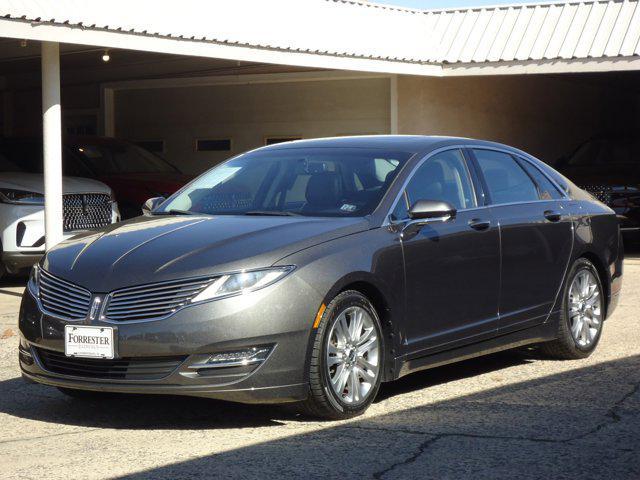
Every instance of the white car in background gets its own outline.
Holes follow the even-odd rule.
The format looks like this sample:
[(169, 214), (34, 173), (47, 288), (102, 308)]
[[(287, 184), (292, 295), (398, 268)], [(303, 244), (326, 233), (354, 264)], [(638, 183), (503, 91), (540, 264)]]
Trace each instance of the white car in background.
[[(30, 267), (38, 261), (45, 251), (44, 200), (44, 175), (21, 172), (19, 167), (0, 155), (0, 278), (6, 273), (15, 273), (24, 268)], [(111, 190), (108, 186), (96, 180), (74, 177), (63, 177), (63, 230), (65, 240), (85, 230), (102, 227), (119, 220), (119, 211)]]

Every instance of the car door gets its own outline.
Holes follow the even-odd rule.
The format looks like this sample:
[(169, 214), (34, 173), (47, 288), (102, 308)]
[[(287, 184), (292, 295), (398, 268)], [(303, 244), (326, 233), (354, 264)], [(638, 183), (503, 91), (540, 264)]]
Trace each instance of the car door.
[(416, 356), (493, 336), (496, 332), (499, 289), (499, 240), (497, 224), (493, 219), (489, 208), (479, 206), (471, 172), (461, 149), (453, 149), (438, 153), (426, 158), (413, 173), (392, 215), (402, 225), (408, 222), (408, 207), (418, 200), (437, 200), (449, 202), (458, 210), (455, 218), (445, 221), (427, 223), (419, 231), (401, 233), (401, 241), (404, 257), (406, 280), (406, 317), (402, 340), (409, 356)]
[(573, 235), (570, 211), (566, 208), (564, 195), (538, 168), (528, 161), (503, 151), (475, 148), (473, 154), (491, 204), (494, 217), (499, 224), (501, 243), (501, 291), (499, 309), (500, 316), (499, 325), (501, 333), (518, 330), (544, 322), (550, 312), (561, 284), (571, 252)]

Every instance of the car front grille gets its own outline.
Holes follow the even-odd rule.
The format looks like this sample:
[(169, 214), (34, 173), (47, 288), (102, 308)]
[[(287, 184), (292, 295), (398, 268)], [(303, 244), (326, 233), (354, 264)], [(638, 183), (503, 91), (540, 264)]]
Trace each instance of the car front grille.
[(88, 312), (92, 295), (88, 290), (61, 279), (50, 274), (43, 269), (40, 269), (39, 290), (39, 298), (45, 312), (58, 316), (71, 319), (80, 319), (85, 318)]
[(213, 281), (217, 277), (209, 277), (205, 278), (187, 279), (124, 288), (113, 292), (109, 295), (105, 317), (114, 321), (147, 320), (158, 319), (169, 315), (188, 302)]
[(94, 359), (67, 357), (64, 353), (38, 348), (34, 348), (42, 366), (48, 371), (56, 374), (88, 378), (135, 380), (155, 380), (163, 378), (171, 374), (185, 360), (186, 356), (131, 358), (126, 358), (110, 360), (104, 359)]
[(589, 193), (599, 201), (605, 204), (610, 204), (612, 200), (612, 195), (610, 186), (592, 185), (583, 185), (579, 187), (581, 188)]
[(103, 227), (111, 224), (112, 212), (112, 204), (110, 196), (106, 194), (68, 194), (63, 196), (63, 230), (68, 231), (83, 230)]

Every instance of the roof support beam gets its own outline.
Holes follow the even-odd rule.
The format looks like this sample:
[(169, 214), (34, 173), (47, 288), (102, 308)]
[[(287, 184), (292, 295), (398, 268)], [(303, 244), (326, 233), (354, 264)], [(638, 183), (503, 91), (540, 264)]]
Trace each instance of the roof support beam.
[(59, 42), (42, 42), (42, 55), (41, 59), (42, 73), (42, 101), (43, 123), (43, 143), (45, 206), (45, 241), (47, 251), (63, 239), (62, 173), (62, 144), (60, 74)]

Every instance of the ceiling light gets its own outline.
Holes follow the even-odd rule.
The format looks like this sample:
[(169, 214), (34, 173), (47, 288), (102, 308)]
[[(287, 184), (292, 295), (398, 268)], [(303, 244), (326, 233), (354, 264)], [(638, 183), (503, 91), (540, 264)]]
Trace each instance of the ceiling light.
[(27, 47), (27, 41), (26, 39), (22, 39), (20, 42), (20, 47), (24, 48)]
[(105, 63), (110, 61), (110, 55), (108, 50), (104, 50), (104, 52), (101, 58), (102, 58), (102, 61), (105, 62)]

